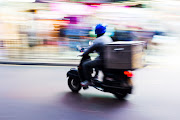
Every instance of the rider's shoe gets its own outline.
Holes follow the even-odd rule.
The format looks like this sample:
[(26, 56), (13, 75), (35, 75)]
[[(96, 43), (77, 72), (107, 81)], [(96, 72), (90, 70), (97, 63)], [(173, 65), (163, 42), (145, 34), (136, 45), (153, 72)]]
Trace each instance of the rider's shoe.
[(87, 88), (90, 84), (90, 82), (86, 80), (82, 82), (81, 81), (81, 86), (85, 88)]

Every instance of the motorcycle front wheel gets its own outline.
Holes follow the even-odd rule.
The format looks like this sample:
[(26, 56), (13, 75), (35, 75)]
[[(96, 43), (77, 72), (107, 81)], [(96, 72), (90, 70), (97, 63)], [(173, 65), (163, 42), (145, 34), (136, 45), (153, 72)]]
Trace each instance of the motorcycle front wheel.
[(78, 93), (81, 88), (80, 80), (69, 77), (68, 80), (68, 85), (72, 92)]

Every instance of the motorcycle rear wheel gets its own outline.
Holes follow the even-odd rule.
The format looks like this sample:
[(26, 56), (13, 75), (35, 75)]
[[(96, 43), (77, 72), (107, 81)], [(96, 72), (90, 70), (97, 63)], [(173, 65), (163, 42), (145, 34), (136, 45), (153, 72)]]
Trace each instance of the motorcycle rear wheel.
[(114, 95), (117, 99), (121, 100), (127, 97), (128, 93), (114, 93)]
[(68, 85), (72, 92), (78, 93), (81, 88), (80, 80), (69, 77), (68, 80)]

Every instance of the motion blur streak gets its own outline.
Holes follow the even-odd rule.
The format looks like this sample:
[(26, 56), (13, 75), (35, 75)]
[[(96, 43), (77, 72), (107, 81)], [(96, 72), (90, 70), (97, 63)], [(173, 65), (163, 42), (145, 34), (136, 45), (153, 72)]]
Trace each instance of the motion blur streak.
[[(167, 43), (177, 42), (179, 35), (179, 18), (178, 14), (179, 8), (178, 9), (179, 1), (174, 1), (150, 0), (145, 1), (137, 0), (138, 1), (116, 0), (83, 1), (73, 0), (35, 0), (37, 1), (29, 0), (0, 0), (0, 7), (0, 61), (14, 61), (37, 62), (74, 63), (78, 63), (80, 58), (75, 58), (82, 48), (85, 48), (91, 45), (96, 36), (94, 32), (94, 26), (99, 23), (104, 23), (108, 25), (106, 35), (111, 36), (114, 41), (146, 41), (145, 52), (150, 56), (145, 56), (145, 61), (148, 63), (155, 63), (157, 62), (156, 58), (157, 54), (155, 55), (154, 51), (158, 52), (161, 45)], [(148, 52), (154, 52), (150, 55)], [(96, 54), (91, 56), (96, 56)]]
[[(115, 41), (144, 41), (143, 52), (143, 57), (144, 67), (133, 72), (133, 76), (132, 81), (135, 87), (132, 95), (125, 100), (119, 101), (110, 94), (101, 92), (90, 88), (89, 91), (82, 91), (78, 94), (71, 93), (67, 83), (66, 73), (71, 67), (52, 67), (0, 65), (0, 120), (74, 120), (72, 119), (98, 120), (180, 120), (179, 109), (180, 94), (179, 79), (180, 58), (179, 54), (180, 50), (180, 14), (180, 0), (0, 0), (0, 63), (10, 63), (14, 62), (25, 63), (39, 63), (55, 64), (59, 63), (64, 65), (69, 64), (75, 65), (79, 64), (81, 57), (77, 57), (78, 54), (91, 45), (96, 37), (95, 32), (95, 25), (101, 23), (107, 24), (107, 30), (106, 35), (111, 37)], [(98, 55), (93, 53), (90, 58), (94, 58)]]

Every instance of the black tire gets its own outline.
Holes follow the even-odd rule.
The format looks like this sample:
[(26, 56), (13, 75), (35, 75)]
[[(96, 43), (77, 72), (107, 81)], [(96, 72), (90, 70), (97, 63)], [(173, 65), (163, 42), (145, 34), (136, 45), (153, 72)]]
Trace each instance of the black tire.
[(69, 77), (68, 80), (68, 85), (72, 92), (78, 93), (81, 88), (80, 80)]
[(128, 93), (114, 93), (114, 95), (117, 99), (122, 100), (127, 97)]

